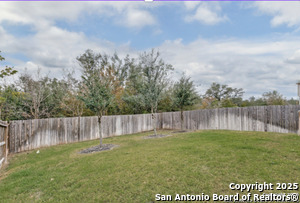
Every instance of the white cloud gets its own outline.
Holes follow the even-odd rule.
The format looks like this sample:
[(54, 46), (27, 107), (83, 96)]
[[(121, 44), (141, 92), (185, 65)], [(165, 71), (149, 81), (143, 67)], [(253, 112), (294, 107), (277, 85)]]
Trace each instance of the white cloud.
[(284, 24), (285, 24), (290, 27), (295, 26), (299, 26), (300, 24), (300, 2), (268, 2), (256, 1), (258, 2), (254, 2), (254, 7), (258, 9), (261, 13), (266, 14), (273, 16), (271, 23), (272, 26), (278, 26)]
[(296, 51), (295, 52), (292, 56), (288, 57), (286, 61), (288, 62), (286, 63), (296, 64), (300, 64), (300, 49)]
[(199, 1), (185, 1), (184, 3), (187, 10), (192, 10), (196, 8), (196, 7), (200, 4), (202, 3)]
[[(212, 25), (228, 20), (227, 16), (221, 14), (222, 9), (221, 8), (220, 4), (217, 2), (185, 2), (185, 6), (187, 10), (188, 10), (194, 13), (192, 14), (188, 14), (185, 19), (188, 22), (198, 21), (204, 24), (211, 25)], [(194, 11), (195, 9), (196, 7), (196, 11)]]
[[(15, 68), (22, 72), (26, 66), (29, 70), (34, 70), (38, 67), (42, 68), (43, 73), (47, 73), (51, 71), (51, 76), (61, 76), (62, 68), (78, 68), (76, 57), (83, 53), (88, 48), (98, 52), (105, 52), (111, 54), (117, 50), (120, 54), (131, 53), (130, 44), (122, 44), (118, 46), (111, 42), (99, 39), (90, 39), (86, 37), (84, 33), (69, 31), (56, 26), (56, 21), (60, 20), (67, 21), (78, 21), (83, 13), (87, 14), (96, 15), (101, 18), (111, 18), (111, 21), (118, 24), (122, 18), (122, 24), (127, 27), (140, 29), (145, 26), (153, 26), (156, 22), (154, 18), (147, 10), (149, 5), (142, 4), (121, 2), (117, 3), (113, 2), (0, 2), (0, 30), (1, 51), (10, 54), (21, 53), (30, 61), (24, 61), (16, 60), (12, 57), (6, 57), (6, 61), (13, 61)], [(28, 25), (33, 28), (34, 34), (21, 37), (14, 36), (7, 32), (1, 25), (4, 22), (15, 25)]]
[(60, 4), (55, 3), (51, 2), (0, 2), (0, 13), (1, 11), (0, 19), (0, 23), (4, 21), (14, 24), (26, 24), (33, 25), (37, 29), (41, 29), (53, 24), (55, 20), (63, 19), (66, 20), (75, 20), (79, 14), (86, 6), (82, 6), (79, 2), (60, 2)]
[(148, 12), (143, 10), (133, 9), (128, 9), (126, 12), (126, 16), (124, 25), (127, 27), (130, 27), (141, 28), (145, 26), (151, 25), (155, 25), (156, 23), (156, 21), (154, 17)]
[(217, 41), (206, 40), (201, 38), (189, 44), (184, 44), (179, 40), (171, 41), (167, 41), (159, 47), (164, 58), (170, 63), (174, 65), (176, 72), (185, 72), (192, 77), (196, 84), (201, 84), (199, 90), (202, 95), (212, 82), (216, 82), (229, 85), (238, 88), (243, 88), (246, 92), (246, 98), (253, 95), (260, 96), (265, 92), (273, 90), (277, 90), (286, 96), (291, 97), (296, 97), (295, 86), (295, 82), (299, 79), (300, 71), (300, 64), (296, 64), (286, 63), (286, 59), (300, 46), (300, 39), (279, 40), (275, 41), (272, 39), (265, 40), (264, 42), (252, 40), (225, 39)]
[(127, 27), (142, 28), (140, 27), (155, 25), (156, 21), (154, 17), (147, 9), (151, 9), (151, 6), (147, 5), (142, 2), (118, 2), (120, 3), (112, 2), (0, 2), (0, 23), (4, 21), (11, 23), (32, 24), (38, 29), (42, 29), (51, 25), (53, 25), (56, 20), (66, 20), (71, 21), (78, 20), (78, 19), (82, 13), (96, 14), (103, 18), (112, 18), (112, 22), (119, 23), (121, 16), (122, 24)]
[[(1, 49), (5, 48), (3, 47), (5, 44), (8, 45), (7, 47), (6, 47), (8, 51), (12, 48), (12, 47), (8, 46), (11, 44), (14, 42), (14, 37), (8, 34), (0, 24), (0, 35)], [(2, 50), (0, 50), (0, 51), (4, 51)]]
[[(71, 32), (51, 25), (47, 30), (41, 30), (34, 35), (23, 38), (19, 38), (9, 35), (4, 35), (0, 35), (1, 49), (5, 54), (16, 53), (22, 53), (31, 61), (15, 61), (14, 67), (20, 72), (23, 72), (25, 67), (30, 71), (37, 70), (37, 67), (41, 68), (44, 75), (50, 73), (50, 76), (58, 77), (62, 77), (61, 71), (64, 69), (79, 68), (76, 59), (76, 57), (83, 53), (88, 48), (93, 50), (96, 52), (112, 54), (117, 50), (120, 54), (131, 53), (130, 44), (127, 44), (118, 46), (108, 41), (100, 40), (90, 40), (82, 33)], [(6, 61), (13, 61), (13, 58), (6, 57)], [(8, 41), (2, 41), (2, 36)]]

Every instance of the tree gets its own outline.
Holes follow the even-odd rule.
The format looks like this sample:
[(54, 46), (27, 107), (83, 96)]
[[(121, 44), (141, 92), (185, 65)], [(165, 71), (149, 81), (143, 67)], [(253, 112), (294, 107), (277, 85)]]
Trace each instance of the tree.
[(149, 54), (145, 52), (139, 56), (139, 67), (142, 73), (142, 84), (138, 91), (142, 96), (141, 98), (145, 103), (151, 110), (153, 127), (155, 135), (157, 135), (156, 128), (156, 116), (158, 104), (161, 101), (163, 92), (167, 86), (169, 81), (168, 75), (171, 70), (174, 70), (170, 64), (166, 64), (160, 57), (160, 52), (155, 52), (153, 48)]
[(288, 105), (299, 105), (298, 101), (299, 102), (300, 101), (293, 99), (295, 98), (292, 98), (286, 101)]
[(122, 111), (124, 107), (125, 103), (123, 99), (122, 99), (124, 95), (125, 83), (127, 77), (128, 71), (127, 71), (129, 67), (128, 61), (130, 61), (130, 59), (128, 55), (127, 55), (125, 59), (123, 60), (118, 57), (117, 53), (116, 53), (111, 57), (107, 57), (107, 62), (106, 60), (107, 68), (107, 72), (106, 76), (112, 88), (112, 93), (114, 96), (114, 98), (111, 103), (107, 111), (111, 114), (120, 114)]
[(22, 103), (22, 99), (24, 99), (24, 93), (20, 92), (15, 86), (16, 85), (10, 84), (12, 85), (5, 85), (0, 88), (0, 120), (20, 120), (24, 119), (23, 114)]
[(38, 78), (37, 80), (33, 79), (31, 75), (27, 74), (22, 74), (19, 79), (19, 85), (21, 89), (25, 93), (23, 102), (23, 106), (26, 119), (27, 118), (29, 118), (38, 119), (42, 117), (49, 117), (48, 111), (49, 113), (49, 111), (46, 105), (45, 106), (46, 100), (49, 96), (50, 97), (51, 92), (48, 83), (49, 78), (40, 78), (39, 72), (38, 74)]
[[(0, 71), (0, 77), (1, 79), (7, 76), (13, 75), (17, 73), (17, 71), (10, 67), (6, 66), (3, 70)], [(6, 91), (1, 90), (1, 85), (0, 88), (0, 120), (2, 116), (1, 113), (3, 108), (7, 102), (7, 94), (5, 94), (5, 96), (4, 97), (4, 93), (7, 93)], [(6, 59), (0, 55), (0, 61), (4, 61)], [(6, 89), (8, 88), (4, 87), (5, 90), (8, 90)], [(0, 52), (1, 54), (1, 50)]]
[(90, 50), (87, 50), (84, 54), (76, 58), (83, 70), (82, 79), (81, 95), (79, 97), (85, 104), (89, 108), (97, 114), (98, 120), (99, 131), (100, 139), (100, 149), (102, 146), (102, 134), (101, 127), (102, 117), (104, 113), (108, 108), (113, 99), (113, 95), (112, 92), (113, 88), (111, 82), (108, 77), (109, 71), (109, 67), (107, 61), (107, 55), (95, 54)]
[(124, 93), (123, 98), (122, 98), (125, 103), (125, 111), (130, 114), (139, 114), (143, 113), (147, 111), (147, 109), (143, 96), (142, 91), (143, 93), (143, 82), (144, 78), (141, 66), (138, 65), (135, 59), (131, 59), (127, 56), (124, 63), (127, 64), (128, 75), (126, 80)]
[(263, 93), (262, 97), (263, 101), (265, 101), (267, 105), (285, 105), (286, 103), (286, 101), (280, 93), (275, 90), (273, 91), (271, 91)]
[(61, 103), (61, 108), (65, 116), (70, 116), (75, 117), (82, 116), (84, 112), (85, 108), (85, 105), (83, 101), (78, 98), (79, 94), (80, 83), (77, 79), (73, 77), (74, 71), (66, 74), (65, 78), (65, 82), (67, 86), (64, 96)]
[(190, 77), (185, 77), (187, 76), (183, 75), (178, 82), (175, 83), (174, 88), (174, 102), (175, 106), (179, 108), (181, 112), (181, 130), (184, 130), (183, 127), (184, 118), (183, 111), (186, 106), (190, 106), (195, 104), (195, 102), (198, 96), (196, 92), (196, 90), (194, 86), (193, 81), (190, 81)]
[(171, 81), (167, 88), (163, 91), (162, 95), (162, 99), (160, 101), (158, 105), (158, 112), (170, 112), (178, 110), (178, 108), (174, 103), (174, 82)]
[(207, 97), (204, 95), (201, 99), (201, 104), (200, 108), (203, 109), (215, 108), (218, 107), (218, 103), (219, 103), (215, 98), (211, 97)]
[(52, 79), (47, 76), (43, 77), (40, 74), (40, 70), (38, 70), (36, 80), (33, 76), (26, 73), (20, 76), (18, 84), (21, 89), (24, 93), (24, 98), (22, 102), (24, 113), (25, 118), (33, 118), (35, 119), (52, 117), (55, 116), (59, 116), (61, 111), (61, 104), (64, 96), (68, 87), (64, 81), (60, 81), (56, 78)]
[[(211, 87), (206, 91), (205, 96), (206, 97), (211, 98), (217, 101), (217, 107), (240, 106), (242, 102), (242, 97), (244, 92), (242, 88), (234, 88), (230, 87), (227, 85), (223, 85), (216, 83), (212, 83)], [(223, 102), (221, 101), (224, 100)]]
[(263, 106), (267, 105), (266, 101), (265, 101), (261, 98), (257, 98), (257, 99), (253, 96), (252, 96), (247, 100), (245, 100), (243, 101), (241, 106), (243, 107), (250, 106)]

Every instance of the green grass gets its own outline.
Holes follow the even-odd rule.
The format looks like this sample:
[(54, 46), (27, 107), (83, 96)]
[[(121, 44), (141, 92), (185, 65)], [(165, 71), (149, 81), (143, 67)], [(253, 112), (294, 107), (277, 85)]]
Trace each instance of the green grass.
[[(142, 139), (147, 133), (137, 134), (104, 139), (104, 143), (113, 143), (121, 146), (110, 151), (90, 154), (77, 154), (81, 150), (98, 144), (98, 140), (57, 146), (41, 149), (39, 154), (33, 151), (12, 155), (8, 166), (1, 170), (0, 181), (0, 202), (127, 202), (151, 202), (155, 200), (155, 194), (200, 194), (204, 193), (212, 196), (213, 193), (224, 194), (234, 194), (238, 191), (229, 190), (229, 183), (266, 183), (300, 182), (300, 137), (294, 134), (265, 133), (261, 132), (217, 131), (197, 131), (195, 132), (172, 134), (174, 136), (157, 139)], [(169, 130), (162, 133), (171, 133)]]

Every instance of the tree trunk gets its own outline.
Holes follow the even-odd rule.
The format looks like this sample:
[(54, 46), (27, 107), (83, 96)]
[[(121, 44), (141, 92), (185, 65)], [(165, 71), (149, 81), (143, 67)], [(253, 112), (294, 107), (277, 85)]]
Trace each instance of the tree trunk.
[(184, 130), (184, 120), (183, 109), (181, 109), (181, 130)]
[(152, 121), (154, 132), (155, 136), (157, 136), (156, 125), (156, 116), (155, 116), (153, 107), (151, 107)]
[(98, 116), (98, 125), (99, 129), (100, 141), (100, 149), (102, 146), (102, 137), (101, 124), (102, 115)]

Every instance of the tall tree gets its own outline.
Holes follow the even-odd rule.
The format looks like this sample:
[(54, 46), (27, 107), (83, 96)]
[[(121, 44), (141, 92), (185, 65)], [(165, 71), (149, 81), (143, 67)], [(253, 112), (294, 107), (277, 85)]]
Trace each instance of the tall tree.
[(284, 105), (286, 104), (286, 100), (283, 98), (283, 94), (282, 96), (278, 91), (274, 90), (275, 91), (271, 91), (263, 93), (263, 98), (262, 96), (263, 102), (264, 100), (267, 105)]
[(61, 108), (65, 116), (74, 116), (72, 117), (82, 116), (84, 112), (85, 108), (85, 105), (83, 101), (78, 98), (80, 85), (80, 81), (77, 80), (73, 75), (74, 75), (74, 71), (67, 73), (65, 77), (65, 83), (67, 86), (68, 87), (65, 92), (64, 95), (63, 99), (61, 103)]
[(107, 73), (106, 75), (108, 82), (109, 80), (112, 88), (112, 93), (114, 96), (114, 98), (110, 105), (110, 109), (109, 107), (108, 111), (110, 114), (121, 114), (125, 104), (124, 105), (123, 97), (125, 89), (125, 82), (127, 78), (127, 73), (128, 65), (126, 59), (130, 58), (129, 57), (128, 55), (124, 60), (119, 58), (119, 57), (116, 52), (112, 57), (107, 57), (107, 62), (106, 60), (107, 68)]
[(183, 126), (184, 120), (184, 116), (183, 111), (185, 107), (189, 106), (194, 105), (196, 100), (198, 97), (193, 81), (190, 81), (190, 77), (185, 77), (187, 76), (183, 75), (178, 82), (175, 83), (174, 88), (174, 102), (175, 106), (179, 108), (181, 112), (181, 130), (184, 130), (184, 124)]
[(101, 127), (102, 117), (104, 113), (108, 108), (113, 99), (113, 87), (111, 82), (108, 76), (109, 74), (109, 67), (107, 61), (108, 55), (95, 54), (91, 50), (87, 50), (86, 52), (77, 58), (78, 61), (83, 70), (82, 79), (82, 85), (81, 94), (79, 97), (85, 104), (89, 108), (97, 114), (98, 120), (99, 131), (100, 139), (100, 149), (102, 146), (102, 132)]
[(42, 118), (46, 118), (50, 117), (59, 116), (61, 111), (60, 107), (67, 88), (67, 84), (63, 81), (59, 81), (57, 78), (52, 79), (47, 76), (41, 76), (39, 69), (35, 79), (33, 76), (26, 73), (21, 75), (19, 78), (18, 84), (21, 89), (24, 93), (24, 99), (22, 100), (22, 104), (24, 112), (25, 117), (37, 119)]
[(30, 118), (37, 119), (50, 116), (48, 108), (46, 104), (46, 100), (51, 96), (51, 93), (49, 85), (49, 78), (41, 78), (38, 72), (38, 78), (36, 81), (31, 75), (27, 74), (23, 74), (20, 76), (18, 85), (19, 85), (21, 89), (24, 93), (23, 107), (25, 115), (26, 118)]
[(236, 106), (240, 105), (242, 101), (242, 97), (244, 92), (242, 88), (234, 88), (230, 87), (227, 85), (223, 85), (216, 83), (212, 83), (210, 88), (206, 90), (205, 96), (206, 98), (210, 98), (210, 100), (214, 100), (217, 102), (212, 102), (212, 104), (216, 104), (218, 108), (219, 107), (227, 107)]
[(152, 51), (148, 53), (146, 52), (140, 55), (139, 62), (139, 66), (143, 74), (141, 75), (143, 76), (142, 81), (142, 85), (139, 89), (140, 93), (143, 97), (141, 97), (144, 101), (146, 105), (150, 107), (151, 110), (153, 127), (155, 135), (157, 135), (156, 128), (156, 116), (158, 104), (161, 101), (163, 92), (167, 86), (169, 81), (168, 77), (171, 70), (173, 70), (172, 65), (165, 63), (160, 57), (160, 53), (157, 51), (156, 53), (153, 48)]
[(141, 67), (137, 64), (137, 60), (127, 57), (126, 56), (125, 63), (126, 64), (127, 64), (128, 75), (126, 80), (124, 94), (122, 99), (125, 101), (125, 111), (130, 114), (140, 114), (146, 112), (146, 105), (143, 96), (142, 91), (143, 93), (143, 78), (144, 80), (143, 73)]

